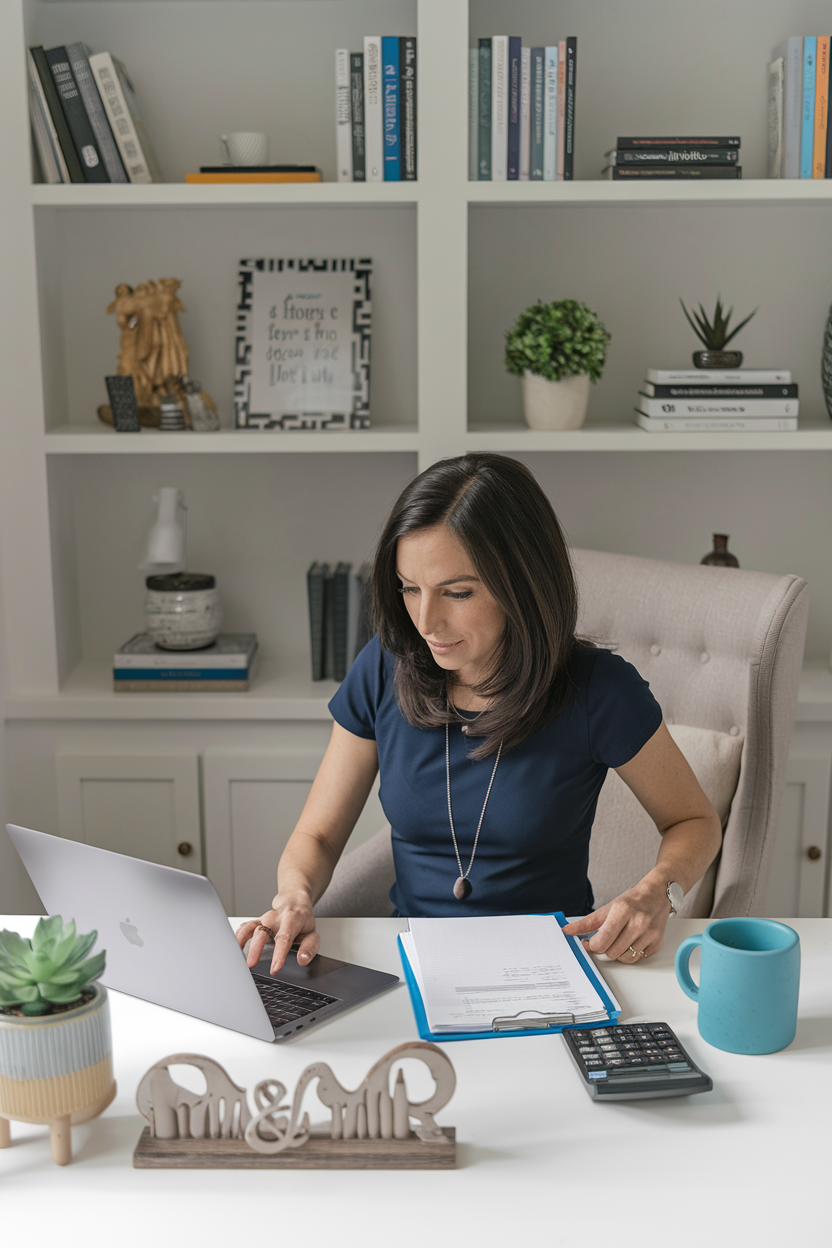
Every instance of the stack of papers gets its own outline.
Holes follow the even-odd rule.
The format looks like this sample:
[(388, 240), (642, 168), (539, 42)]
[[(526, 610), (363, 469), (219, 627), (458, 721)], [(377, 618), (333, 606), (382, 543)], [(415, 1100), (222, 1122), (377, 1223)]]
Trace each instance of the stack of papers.
[(434, 1034), (521, 1030), (606, 1021), (611, 1015), (587, 973), (593, 965), (581, 946), (571, 944), (552, 914), (469, 918), (438, 918), (410, 919), (409, 930), (399, 936), (421, 995), (430, 1031)]

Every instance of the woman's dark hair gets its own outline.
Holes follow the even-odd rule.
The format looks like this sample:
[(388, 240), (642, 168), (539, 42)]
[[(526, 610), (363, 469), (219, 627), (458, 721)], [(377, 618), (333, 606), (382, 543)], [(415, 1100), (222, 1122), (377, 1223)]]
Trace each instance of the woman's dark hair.
[(397, 577), (397, 543), (401, 537), (444, 524), (464, 547), (478, 576), (504, 613), (505, 625), (491, 668), (475, 691), (491, 703), (477, 720), (476, 736), (485, 738), (470, 757), (481, 758), (495, 752), (501, 740), (505, 751), (517, 747), (565, 707), (572, 689), (568, 668), (576, 648), (577, 594), (572, 564), (561, 528), (550, 503), (530, 471), (518, 461), (496, 454), (476, 453), (437, 462), (409, 483), (397, 500), (384, 527), (375, 556), (372, 577), (372, 612), (382, 647), (396, 658), (395, 692), (403, 716), (416, 727), (436, 728), (450, 720), (448, 673), (438, 665), (410, 620)]

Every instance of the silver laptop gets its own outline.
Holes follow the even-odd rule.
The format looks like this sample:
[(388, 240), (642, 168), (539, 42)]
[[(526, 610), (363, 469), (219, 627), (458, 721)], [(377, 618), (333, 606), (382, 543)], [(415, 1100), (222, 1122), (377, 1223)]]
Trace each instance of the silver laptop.
[(274, 978), (269, 973), (271, 952), (250, 971), (213, 885), (206, 877), (9, 824), (6, 828), (48, 913), (75, 919), (78, 931), (98, 930), (98, 948), (107, 949), (106, 968), (101, 981), (108, 987), (267, 1041), (282, 1040), (315, 1026), (398, 982), (397, 976), (318, 955), (308, 967), (299, 966), (294, 951)]

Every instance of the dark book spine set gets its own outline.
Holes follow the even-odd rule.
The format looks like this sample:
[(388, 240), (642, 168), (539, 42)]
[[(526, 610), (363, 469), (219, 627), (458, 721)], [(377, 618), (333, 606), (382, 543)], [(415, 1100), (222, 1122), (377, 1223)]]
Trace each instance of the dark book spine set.
[(328, 679), (338, 681), (343, 680), (355, 656), (370, 638), (368, 606), (369, 565), (363, 565), (356, 575), (352, 575), (352, 565), (346, 561), (332, 565), (315, 561), (307, 571), (307, 592), (310, 630), (311, 672), (313, 681)]
[(603, 171), (611, 180), (699, 180), (742, 179), (742, 168), (739, 163), (741, 140), (739, 136), (638, 136), (617, 138), (616, 149), (607, 152), (608, 164)]

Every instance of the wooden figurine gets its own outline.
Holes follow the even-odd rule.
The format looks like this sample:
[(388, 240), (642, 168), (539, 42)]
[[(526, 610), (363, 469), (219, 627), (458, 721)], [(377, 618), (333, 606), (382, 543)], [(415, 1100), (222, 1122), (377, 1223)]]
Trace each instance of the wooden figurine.
[[(158, 1061), (142, 1078), (137, 1093), (138, 1108), (148, 1121), (132, 1158), (136, 1168), (385, 1168), (430, 1169), (455, 1167), (455, 1129), (438, 1127), (434, 1115), (449, 1102), (457, 1083), (454, 1068), (443, 1051), (431, 1043), (413, 1042), (399, 1046), (381, 1058), (354, 1092), (344, 1088), (326, 1063), (316, 1063), (303, 1070), (290, 1103), (283, 1103), (287, 1088), (276, 1079), (262, 1080), (253, 1091), (256, 1113), (250, 1113), (244, 1089), (237, 1086), (218, 1063), (202, 1055), (175, 1054)], [(405, 1057), (423, 1061), (435, 1084), (432, 1095), (422, 1102), (410, 1102), (401, 1066), (391, 1092), (390, 1079), (392, 1068)], [(167, 1068), (176, 1064), (192, 1065), (203, 1071), (207, 1092), (197, 1096), (174, 1082)], [(331, 1111), (328, 1124), (311, 1127), (308, 1112), (302, 1112), (305, 1091), (316, 1080), (318, 1100)]]

